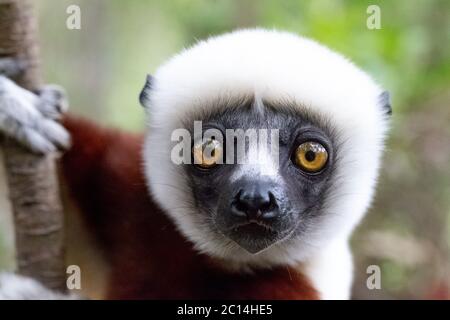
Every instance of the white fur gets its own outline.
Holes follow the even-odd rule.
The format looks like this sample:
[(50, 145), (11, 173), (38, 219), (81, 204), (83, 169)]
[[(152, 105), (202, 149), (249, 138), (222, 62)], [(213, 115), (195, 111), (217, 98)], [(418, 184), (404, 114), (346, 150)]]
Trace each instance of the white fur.
[(38, 282), (30, 278), (25, 277), (9, 273), (0, 273), (0, 300), (70, 300), (81, 299), (77, 296), (72, 294), (61, 294), (46, 288)]
[[(267, 143), (271, 138), (269, 136), (268, 130), (263, 135), (262, 130), (258, 132), (259, 138), (254, 141), (249, 141), (248, 149), (243, 158), (238, 161), (239, 166), (232, 175), (230, 179), (232, 182), (242, 178), (245, 176), (252, 177), (259, 176), (263, 176), (277, 180), (279, 177), (278, 145), (272, 149), (273, 143)], [(266, 139), (262, 136), (267, 136), (267, 139)], [(278, 139), (278, 134), (276, 136)]]
[(331, 300), (342, 300), (350, 298), (352, 278), (353, 278), (353, 267), (351, 254), (347, 239), (336, 239), (310, 257), (304, 264), (304, 272), (308, 275), (314, 286), (319, 293), (322, 299)]
[[(348, 237), (370, 204), (377, 176), (384, 136), (387, 126), (383, 113), (377, 101), (382, 90), (370, 77), (342, 56), (313, 41), (290, 33), (257, 29), (238, 31), (201, 41), (172, 58), (157, 70), (147, 106), (149, 115), (147, 136), (144, 153), (146, 171), (152, 195), (169, 214), (182, 232), (200, 251), (226, 259), (234, 264), (269, 267), (282, 264), (297, 265), (302, 262), (313, 267), (305, 269), (325, 297), (347, 298), (349, 294), (351, 257), (346, 247)], [(341, 158), (333, 191), (324, 203), (321, 223), (311, 226), (305, 235), (276, 244), (255, 255), (251, 255), (229, 240), (207, 227), (203, 217), (191, 208), (192, 200), (183, 187), (187, 184), (182, 170), (170, 161), (170, 134), (175, 129), (181, 127), (181, 121), (190, 112), (207, 108), (215, 109), (216, 101), (241, 96), (255, 96), (270, 102), (295, 101), (301, 110), (307, 110), (327, 119), (337, 131)], [(339, 241), (342, 249), (335, 252), (327, 251), (335, 241)], [(334, 282), (330, 280), (331, 275), (338, 278)], [(325, 285), (336, 284), (335, 289)], [(337, 268), (332, 274), (331, 268)]]
[(67, 148), (70, 143), (70, 137), (66, 130), (61, 125), (54, 121), (63, 112), (67, 109), (67, 105), (64, 93), (60, 87), (56, 86), (50, 86), (43, 88), (41, 97), (18, 86), (12, 81), (4, 76), (0, 75), (0, 132), (15, 139), (31, 150), (38, 153), (46, 153), (55, 151), (59, 148)]

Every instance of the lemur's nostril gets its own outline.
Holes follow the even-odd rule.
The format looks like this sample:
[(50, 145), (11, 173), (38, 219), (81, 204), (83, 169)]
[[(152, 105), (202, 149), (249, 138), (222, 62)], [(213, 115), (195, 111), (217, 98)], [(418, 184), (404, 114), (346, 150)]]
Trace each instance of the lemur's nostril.
[(264, 184), (255, 184), (239, 191), (233, 200), (231, 206), (231, 211), (235, 216), (246, 217), (249, 219), (256, 219), (263, 220), (275, 217), (278, 213), (278, 208), (276, 199), (272, 192), (268, 190), (268, 186)]

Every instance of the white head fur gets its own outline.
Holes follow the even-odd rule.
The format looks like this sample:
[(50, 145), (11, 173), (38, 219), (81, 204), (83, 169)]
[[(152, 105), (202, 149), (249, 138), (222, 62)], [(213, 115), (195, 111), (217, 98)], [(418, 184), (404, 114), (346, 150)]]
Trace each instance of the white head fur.
[[(237, 31), (202, 41), (176, 55), (158, 69), (154, 76), (151, 89), (145, 103), (149, 114), (147, 135), (144, 153), (146, 173), (152, 196), (171, 217), (180, 230), (200, 251), (244, 265), (271, 266), (281, 264), (292, 265), (305, 260), (316, 252), (336, 239), (347, 239), (370, 205), (376, 181), (387, 122), (379, 101), (382, 90), (368, 75), (342, 56), (313, 41), (290, 33), (257, 29)], [(323, 219), (319, 225), (312, 226), (307, 237), (296, 238), (274, 245), (255, 255), (250, 254), (220, 235), (207, 229), (203, 220), (192, 210), (187, 209), (193, 203), (188, 193), (182, 191), (186, 183), (183, 170), (170, 161), (171, 144), (170, 137), (173, 130), (181, 127), (181, 122), (189, 112), (208, 105), (214, 109), (214, 100), (240, 96), (257, 96), (266, 101), (293, 100), (310, 112), (325, 117), (337, 131), (341, 153), (345, 155), (337, 172), (339, 178), (325, 201)]]

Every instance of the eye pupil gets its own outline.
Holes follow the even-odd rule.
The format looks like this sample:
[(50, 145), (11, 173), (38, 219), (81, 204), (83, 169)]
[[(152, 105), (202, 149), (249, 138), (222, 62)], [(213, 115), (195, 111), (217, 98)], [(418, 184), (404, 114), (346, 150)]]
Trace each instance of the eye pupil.
[(211, 168), (217, 164), (220, 160), (222, 155), (222, 148), (220, 142), (213, 138), (205, 142), (200, 141), (193, 147), (192, 152), (194, 158), (194, 162), (198, 167), (205, 168)]
[(316, 173), (323, 169), (326, 164), (328, 159), (328, 155), (327, 151), (323, 145), (317, 142), (311, 141), (307, 141), (298, 146), (294, 154), (293, 162), (304, 171), (310, 173)]
[(315, 160), (316, 156), (315, 152), (310, 150), (305, 153), (305, 159), (310, 162), (313, 162)]

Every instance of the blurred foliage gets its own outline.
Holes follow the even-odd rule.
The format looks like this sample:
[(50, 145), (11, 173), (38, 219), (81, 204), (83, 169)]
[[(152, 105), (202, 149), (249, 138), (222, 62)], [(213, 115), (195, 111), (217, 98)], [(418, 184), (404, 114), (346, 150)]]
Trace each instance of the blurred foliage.
[[(143, 112), (136, 101), (146, 73), (152, 73), (160, 63), (184, 47), (192, 45), (196, 40), (238, 28), (258, 26), (292, 31), (315, 39), (342, 53), (373, 75), (375, 79), (391, 92), (394, 112), (391, 133), (375, 204), (354, 238), (355, 258), (357, 262), (354, 294), (356, 298), (389, 298), (442, 297), (449, 284), (450, 196), (450, 0), (353, 1), (347, 0), (284, 1), (268, 0), (151, 0), (39, 0), (42, 51), (47, 81), (63, 84), (69, 92), (72, 110), (100, 121), (133, 130), (140, 130), (143, 126)], [(366, 267), (371, 264), (381, 265), (383, 290), (368, 291), (365, 286)], [(69, 4), (79, 4), (82, 12), (82, 30), (69, 30), (65, 28), (66, 9)], [(370, 30), (366, 27), (367, 7), (373, 4), (380, 5), (382, 29)]]
[[(88, 115), (96, 114), (107, 123), (113, 123), (132, 129), (142, 126), (140, 109), (136, 108), (136, 98), (146, 72), (153, 72), (159, 64), (184, 47), (192, 45), (196, 40), (238, 28), (258, 26), (292, 31), (315, 39), (344, 54), (370, 73), (392, 93), (396, 113), (410, 110), (414, 103), (448, 87), (450, 75), (450, 21), (449, 16), (450, 4), (447, 0), (349, 1), (322, 0), (312, 1), (286, 0), (282, 1), (266, 0), (154, 0), (150, 1), (134, 0), (40, 0), (42, 40), (47, 79), (66, 85), (70, 89), (72, 105)], [(82, 30), (69, 30), (65, 28), (66, 9), (69, 4), (79, 4), (82, 12)], [(367, 7), (372, 4), (379, 4), (382, 15), (382, 30), (370, 30), (366, 27)], [(109, 112), (100, 112), (106, 107)]]

